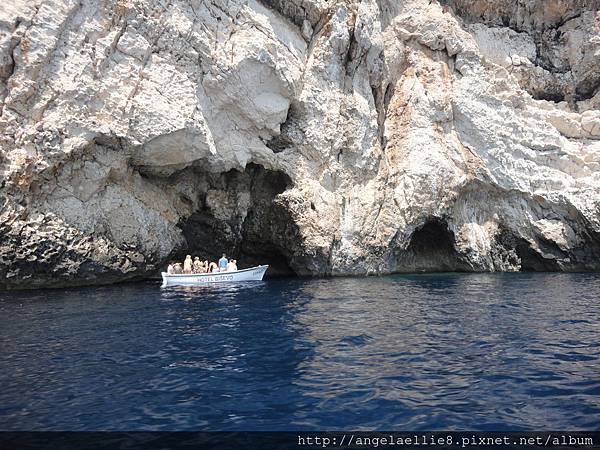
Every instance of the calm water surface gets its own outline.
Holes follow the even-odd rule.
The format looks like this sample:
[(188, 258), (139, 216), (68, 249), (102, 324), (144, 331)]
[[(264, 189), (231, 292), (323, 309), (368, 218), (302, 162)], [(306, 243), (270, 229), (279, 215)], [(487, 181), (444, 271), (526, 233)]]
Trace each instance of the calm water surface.
[(359, 279), (277, 280), (230, 287), (160, 289), (157, 282), (94, 288), (12, 293), (0, 293), (0, 430), (270, 430), (337, 429), (457, 430), (600, 429), (600, 274), (448, 274)]

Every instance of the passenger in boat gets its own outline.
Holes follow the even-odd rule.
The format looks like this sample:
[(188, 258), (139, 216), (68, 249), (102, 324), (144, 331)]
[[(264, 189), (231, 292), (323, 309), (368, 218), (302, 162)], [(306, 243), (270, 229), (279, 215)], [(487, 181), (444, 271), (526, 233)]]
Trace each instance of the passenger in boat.
[(183, 272), (182, 268), (180, 263), (175, 263), (173, 270), (173, 273), (176, 274), (182, 274)]
[(216, 263), (212, 262), (210, 262), (209, 267), (209, 271), (210, 273), (214, 273), (219, 271), (219, 269)]
[(228, 270), (227, 269), (228, 261), (224, 252), (218, 262), (219, 271), (223, 272)]
[(237, 269), (237, 267), (235, 263), (235, 260), (231, 259), (230, 259), (227, 265), (227, 271), (229, 272), (238, 270)]
[(234, 271), (237, 271), (238, 269), (237, 264), (237, 260), (234, 259), (233, 262), (233, 266), (232, 266)]
[(199, 257), (195, 257), (194, 259), (193, 266), (193, 271), (195, 274), (202, 273), (203, 271), (203, 265), (201, 261), (200, 262)]
[(184, 262), (183, 267), (183, 272), (187, 274), (191, 274), (192, 272), (193, 267), (193, 263), (191, 255), (187, 255)]
[(174, 269), (173, 262), (170, 262), (167, 268), (167, 272), (168, 274), (172, 274), (174, 273)]

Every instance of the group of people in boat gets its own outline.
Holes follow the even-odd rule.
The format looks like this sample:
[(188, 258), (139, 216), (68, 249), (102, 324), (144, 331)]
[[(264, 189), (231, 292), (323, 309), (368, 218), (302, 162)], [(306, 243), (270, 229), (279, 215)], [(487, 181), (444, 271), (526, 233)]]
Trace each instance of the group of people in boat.
[(237, 271), (237, 261), (233, 259), (227, 259), (225, 252), (217, 263), (206, 260), (202, 261), (197, 256), (192, 260), (191, 255), (187, 255), (183, 263), (176, 262), (172, 262), (168, 265), (167, 272), (169, 274), (198, 274), (207, 273), (226, 272)]

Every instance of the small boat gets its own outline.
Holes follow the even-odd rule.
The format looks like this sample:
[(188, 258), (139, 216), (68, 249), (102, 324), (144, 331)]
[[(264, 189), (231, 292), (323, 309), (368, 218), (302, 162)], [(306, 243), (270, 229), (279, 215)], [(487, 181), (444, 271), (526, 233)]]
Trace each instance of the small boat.
[(193, 286), (209, 284), (215, 283), (232, 282), (261, 281), (269, 265), (261, 265), (259, 266), (233, 271), (196, 274), (169, 274), (165, 272), (161, 273), (163, 282), (162, 287), (176, 285)]

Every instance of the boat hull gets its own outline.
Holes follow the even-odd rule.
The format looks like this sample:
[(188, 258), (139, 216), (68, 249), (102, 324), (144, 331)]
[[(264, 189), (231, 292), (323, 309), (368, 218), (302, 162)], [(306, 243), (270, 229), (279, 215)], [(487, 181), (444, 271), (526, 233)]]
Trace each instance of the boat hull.
[(251, 281), (261, 281), (269, 265), (262, 265), (260, 266), (228, 272), (222, 272), (202, 274), (169, 274), (165, 272), (161, 273), (163, 282), (162, 287), (178, 285), (185, 286), (195, 286), (219, 283), (231, 283)]

